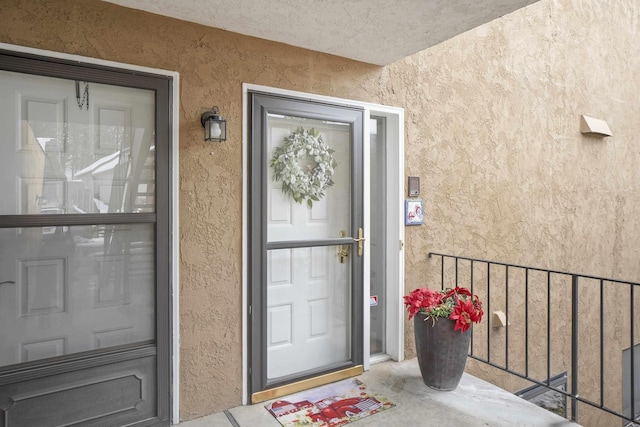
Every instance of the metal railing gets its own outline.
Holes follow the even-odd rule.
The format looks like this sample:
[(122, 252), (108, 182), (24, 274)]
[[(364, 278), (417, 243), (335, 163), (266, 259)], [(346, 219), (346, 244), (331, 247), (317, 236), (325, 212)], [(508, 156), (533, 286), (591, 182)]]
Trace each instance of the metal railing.
[[(613, 419), (618, 418), (621, 426), (639, 422), (636, 393), (639, 386), (633, 379), (637, 377), (635, 364), (638, 340), (635, 330), (640, 319), (636, 319), (636, 306), (640, 307), (640, 284), (632, 282), (438, 253), (430, 253), (429, 258), (440, 257), (441, 288), (466, 287), (479, 296), (484, 304), (485, 316), (482, 322), (474, 327), (469, 353), (471, 358), (567, 397), (571, 401), (567, 418), (578, 422), (578, 404), (584, 404), (603, 412), (597, 415)], [(552, 370), (569, 372), (567, 391), (553, 386), (552, 380), (554, 376)], [(504, 311), (506, 322), (504, 329), (491, 324), (492, 310)], [(620, 366), (623, 351), (630, 352), (630, 366)], [(514, 326), (509, 323), (517, 318), (525, 323), (518, 322), (517, 331), (509, 332)], [(594, 358), (594, 342), (599, 344), (599, 361), (596, 353)], [(589, 341), (581, 347), (581, 339)], [(625, 380), (631, 386), (623, 388)]]

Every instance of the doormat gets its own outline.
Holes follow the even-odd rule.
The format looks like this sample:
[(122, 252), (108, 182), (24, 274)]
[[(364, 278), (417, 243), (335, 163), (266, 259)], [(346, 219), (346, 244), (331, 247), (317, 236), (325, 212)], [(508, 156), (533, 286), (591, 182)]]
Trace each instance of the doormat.
[(295, 394), (286, 397), (286, 400), (278, 400), (267, 405), (264, 407), (285, 427), (301, 426), (320, 427), (335, 427), (344, 425), (372, 415), (395, 406), (396, 405), (383, 396), (367, 389), (366, 385), (356, 379), (352, 378)]

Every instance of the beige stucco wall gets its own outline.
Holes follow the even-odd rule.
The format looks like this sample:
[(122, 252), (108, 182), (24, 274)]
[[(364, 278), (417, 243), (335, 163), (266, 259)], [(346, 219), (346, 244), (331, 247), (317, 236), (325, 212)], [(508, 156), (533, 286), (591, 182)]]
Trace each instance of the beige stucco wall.
[[(373, 66), (123, 8), (94, 0), (38, 0), (2, 0), (0, 7), (0, 42), (15, 44), (180, 72), (180, 237), (181, 417), (190, 419), (241, 404), (241, 280), (242, 82), (403, 107), (406, 115), (405, 129), (406, 175), (421, 176), (426, 218), (424, 226), (406, 228), (406, 289), (425, 282), (435, 266), (425, 258), (429, 250), (640, 281), (638, 236), (640, 232), (640, 150), (637, 137), (640, 133), (640, 45), (637, 41), (640, 2), (625, 0), (544, 0), (387, 67)], [(228, 121), (228, 141), (217, 146), (203, 143), (199, 115), (215, 103)], [(580, 113), (607, 120), (615, 136), (603, 140), (579, 134)], [(413, 356), (411, 326), (407, 323), (407, 356)]]
[[(425, 68), (422, 88), (406, 85), (417, 93), (407, 97), (409, 114), (421, 108), (425, 114), (407, 125), (407, 174), (421, 176), (427, 186), (425, 211), (427, 226), (407, 229), (406, 283), (417, 283), (433, 274), (438, 260), (427, 261), (423, 255), (426, 250), (638, 281), (640, 277), (637, 237), (640, 228), (638, 162), (640, 50), (636, 42), (640, 4), (632, 2), (543, 1), (458, 37), (411, 58)], [(608, 316), (605, 320), (605, 404), (621, 411), (622, 350), (629, 347), (629, 290), (620, 288), (618, 295), (605, 295)], [(580, 372), (580, 395), (599, 403), (599, 361), (598, 288), (581, 289)], [(552, 375), (570, 370), (570, 324), (569, 287), (557, 285), (552, 303)], [(510, 368), (524, 371), (522, 310), (513, 310), (524, 287), (515, 288), (516, 279), (511, 277)], [(579, 134), (580, 113), (607, 120), (615, 136), (603, 140)], [(500, 374), (485, 365), (469, 362), (468, 371), (514, 391), (531, 385)], [(546, 302), (540, 286), (531, 309), (532, 334), (546, 333)], [(532, 371), (546, 376), (546, 341), (539, 339), (529, 348)], [(581, 406), (578, 419), (585, 425), (597, 426), (618, 424), (615, 419)], [(503, 364), (505, 330), (491, 330), (493, 362)], [(493, 288), (492, 309), (504, 309), (504, 290)], [(413, 339), (410, 324), (404, 339), (409, 356), (413, 352)], [(482, 342), (475, 342), (482, 357)], [(477, 271), (475, 280), (485, 280)], [(637, 290), (635, 307), (640, 306)]]

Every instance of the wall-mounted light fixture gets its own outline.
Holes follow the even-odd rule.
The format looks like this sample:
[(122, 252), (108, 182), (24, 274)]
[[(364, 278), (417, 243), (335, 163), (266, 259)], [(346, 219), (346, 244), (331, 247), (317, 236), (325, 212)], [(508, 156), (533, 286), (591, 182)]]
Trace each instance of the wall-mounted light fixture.
[(221, 142), (226, 140), (226, 120), (219, 114), (217, 106), (213, 106), (211, 110), (204, 112), (201, 117), (201, 122), (205, 130), (205, 135), (204, 137), (205, 141), (210, 141)]
[(581, 133), (586, 135), (598, 137), (608, 137), (613, 135), (606, 121), (582, 115), (581, 118), (580, 129)]

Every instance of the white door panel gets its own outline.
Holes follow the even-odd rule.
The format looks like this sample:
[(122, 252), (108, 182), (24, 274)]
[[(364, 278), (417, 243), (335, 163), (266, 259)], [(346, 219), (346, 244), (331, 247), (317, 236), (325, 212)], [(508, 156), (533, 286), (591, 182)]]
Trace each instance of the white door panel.
[(349, 283), (338, 280), (333, 251), (331, 247), (319, 247), (269, 251), (270, 265), (269, 271), (273, 270), (274, 259), (284, 258), (291, 267), (291, 281), (287, 284), (269, 284), (268, 297), (268, 365), (267, 374), (269, 378), (276, 378), (316, 368), (348, 359), (349, 351), (344, 304), (348, 302), (348, 296), (344, 295)]
[[(305, 129), (313, 128), (319, 131), (325, 142), (334, 150), (333, 156), (338, 162), (333, 179), (336, 184), (328, 188), (326, 192), (327, 196), (318, 202), (314, 202), (312, 208), (308, 208), (306, 203), (298, 204), (290, 197), (282, 193), (282, 183), (273, 181), (271, 169), (268, 174), (268, 215), (267, 238), (269, 242), (296, 240), (307, 240), (338, 237), (340, 231), (349, 230), (350, 226), (350, 164), (351, 160), (350, 151), (350, 130), (348, 126), (342, 125), (327, 125), (320, 122), (315, 122), (304, 125)], [(267, 159), (270, 160), (273, 154), (273, 150), (283, 143), (284, 139), (299, 127), (299, 122), (288, 123), (278, 119), (269, 121), (271, 137), (268, 142)]]
[[(350, 321), (349, 316), (351, 279), (350, 274), (350, 262), (339, 263), (336, 246), (321, 246), (268, 251), (267, 258), (267, 342), (267, 378), (278, 378), (346, 361), (350, 359)], [(333, 155), (338, 164), (333, 177), (335, 184), (327, 189), (325, 197), (309, 208), (306, 203), (298, 204), (290, 197), (282, 193), (282, 184), (271, 179), (267, 185), (267, 240), (271, 242), (335, 238), (340, 236), (340, 231), (350, 233), (351, 150), (349, 126), (315, 121), (301, 125), (306, 129), (314, 128), (319, 131), (324, 141), (335, 151)], [(267, 160), (271, 159), (273, 152), (301, 124), (294, 118), (274, 118), (269, 120), (268, 127), (270, 138), (268, 142)]]

